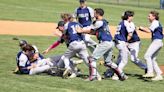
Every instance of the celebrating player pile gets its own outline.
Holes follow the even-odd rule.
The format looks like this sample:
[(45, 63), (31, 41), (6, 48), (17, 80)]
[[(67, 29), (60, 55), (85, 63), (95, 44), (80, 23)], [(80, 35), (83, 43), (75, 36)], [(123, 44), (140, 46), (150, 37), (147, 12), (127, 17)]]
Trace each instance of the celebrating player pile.
[[(51, 50), (56, 47), (61, 43), (66, 42), (67, 49), (64, 54), (52, 58), (44, 59), (35, 55), (36, 50), (29, 44), (23, 47), (22, 51), (18, 54), (17, 58), (18, 64), (18, 68), (21, 73), (30, 74), (30, 75), (46, 71), (52, 69), (54, 66), (58, 68), (65, 68), (65, 71), (61, 73), (63, 77), (73, 78), (79, 75), (77, 68), (72, 60), (73, 57), (78, 57), (84, 61), (87, 67), (89, 72), (89, 76), (85, 81), (94, 81), (96, 80), (101, 81), (102, 79), (101, 74), (99, 74), (96, 64), (97, 60), (103, 56), (104, 62), (104, 66), (107, 66), (107, 71), (103, 74), (105, 74), (105, 78), (110, 77), (114, 80), (119, 80), (123, 81), (129, 78), (123, 71), (128, 61), (128, 55), (130, 55), (131, 61), (139, 67), (145, 71), (145, 75), (142, 77), (151, 77), (153, 81), (163, 80), (162, 72), (159, 67), (156, 61), (156, 57), (163, 45), (162, 38), (163, 40), (163, 29), (159, 21), (159, 13), (155, 11), (151, 11), (148, 16), (148, 18), (151, 24), (149, 28), (139, 27), (139, 30), (149, 33), (150, 31), (152, 34), (152, 42), (149, 47), (144, 56), (147, 64), (144, 64), (138, 57), (141, 42), (139, 37), (137, 31), (135, 24), (133, 23), (134, 13), (133, 11), (128, 10), (123, 13), (121, 17), (122, 19), (118, 26), (116, 33), (114, 37), (114, 42), (110, 31), (108, 21), (104, 17), (104, 10), (101, 8), (95, 8), (94, 10), (86, 5), (86, 0), (79, 0), (81, 6), (76, 9), (74, 14), (65, 13), (61, 14), (61, 19), (58, 23), (57, 29), (62, 33), (57, 41), (56, 41), (48, 48), (42, 53), (46, 54)], [(116, 64), (112, 61), (113, 49), (114, 45), (118, 50), (119, 52)], [(99, 43), (96, 42), (90, 38), (90, 35), (95, 35)], [(87, 47), (90, 49), (91, 55), (88, 54)], [(55, 61), (55, 63), (51, 61)]]

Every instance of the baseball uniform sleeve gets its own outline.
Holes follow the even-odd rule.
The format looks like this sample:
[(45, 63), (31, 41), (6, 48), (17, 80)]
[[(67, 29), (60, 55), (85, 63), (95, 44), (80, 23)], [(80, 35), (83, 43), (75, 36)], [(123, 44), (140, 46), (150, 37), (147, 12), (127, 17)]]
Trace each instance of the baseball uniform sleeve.
[(103, 26), (103, 21), (96, 21), (96, 23), (91, 25), (91, 29), (93, 30), (96, 30), (102, 26)]
[(159, 21), (155, 20), (151, 23), (151, 24), (149, 28), (152, 32), (158, 27), (159, 27)]
[(74, 13), (74, 17), (77, 18), (78, 17), (77, 14), (77, 9), (79, 8), (76, 8)]
[(19, 66), (21, 66), (25, 67), (26, 63), (28, 60), (27, 56), (25, 54), (21, 54), (21, 56), (19, 58)]
[(91, 18), (94, 18), (94, 11), (91, 7), (87, 7), (89, 11)]

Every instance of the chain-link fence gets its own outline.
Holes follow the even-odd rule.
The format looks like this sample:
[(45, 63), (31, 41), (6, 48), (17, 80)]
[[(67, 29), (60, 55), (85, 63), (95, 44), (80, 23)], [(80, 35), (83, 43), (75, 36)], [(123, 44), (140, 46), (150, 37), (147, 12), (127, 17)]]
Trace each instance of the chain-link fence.
[(88, 0), (86, 1), (101, 3), (118, 4), (116, 5), (126, 5), (140, 7), (155, 8), (160, 8), (160, 0)]

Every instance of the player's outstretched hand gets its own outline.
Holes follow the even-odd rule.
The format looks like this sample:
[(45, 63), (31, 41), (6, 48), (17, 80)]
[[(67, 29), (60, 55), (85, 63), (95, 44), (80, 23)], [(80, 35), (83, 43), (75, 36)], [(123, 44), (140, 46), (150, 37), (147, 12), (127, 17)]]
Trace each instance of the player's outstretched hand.
[(141, 31), (144, 31), (144, 27), (140, 26), (138, 29)]
[(49, 49), (46, 49), (46, 50), (41, 53), (43, 54), (47, 54), (49, 51)]

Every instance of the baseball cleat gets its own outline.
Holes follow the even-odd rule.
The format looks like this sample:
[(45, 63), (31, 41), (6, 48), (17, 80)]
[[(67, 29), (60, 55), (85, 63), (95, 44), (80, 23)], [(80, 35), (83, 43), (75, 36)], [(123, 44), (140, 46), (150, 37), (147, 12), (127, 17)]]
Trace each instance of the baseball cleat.
[(98, 79), (96, 80), (101, 81), (102, 79), (102, 77), (100, 76), (96, 78)]
[(119, 80), (119, 78), (115, 73), (112, 77), (112, 80)]
[(122, 72), (119, 76), (119, 80), (122, 81), (129, 79), (128, 78), (128, 76), (123, 73)]
[(73, 73), (68, 77), (71, 78), (75, 78), (77, 75), (74, 73)]
[(100, 77), (92, 77), (94, 78), (88, 78), (84, 80), (86, 81), (101, 81), (103, 79)]
[(153, 73), (146, 73), (146, 74), (142, 76), (146, 78), (150, 78), (154, 77), (154, 74)]
[(67, 78), (71, 71), (68, 67), (63, 73), (63, 78)]
[(157, 76), (151, 79), (153, 81), (159, 81), (163, 80), (163, 77), (160, 75)]

